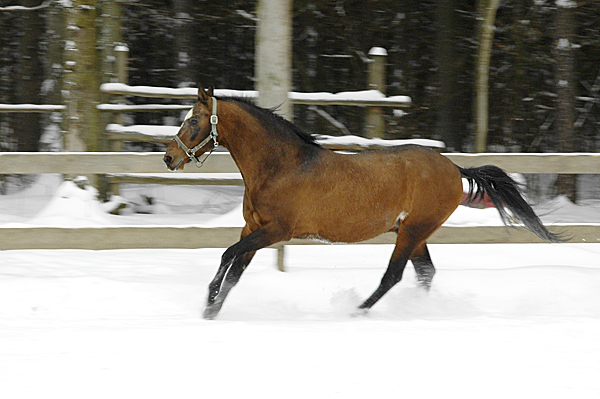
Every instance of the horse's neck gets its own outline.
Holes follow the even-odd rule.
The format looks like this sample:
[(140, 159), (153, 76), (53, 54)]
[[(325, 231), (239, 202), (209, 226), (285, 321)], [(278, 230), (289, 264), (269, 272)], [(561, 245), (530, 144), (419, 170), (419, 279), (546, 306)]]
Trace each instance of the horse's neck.
[(259, 125), (253, 117), (242, 118), (236, 113), (229, 121), (224, 144), (231, 154), (243, 177), (246, 187), (258, 186), (275, 175), (285, 173), (298, 167), (302, 162), (302, 148), (304, 144), (300, 139), (271, 132)]

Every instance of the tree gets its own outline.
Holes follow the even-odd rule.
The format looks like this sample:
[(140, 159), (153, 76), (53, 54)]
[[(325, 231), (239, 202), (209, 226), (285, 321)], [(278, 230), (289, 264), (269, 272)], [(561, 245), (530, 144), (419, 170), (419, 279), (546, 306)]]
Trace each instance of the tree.
[(67, 107), (67, 131), (65, 137), (65, 148), (70, 151), (98, 151), (100, 147), (101, 122), (99, 112), (96, 107), (99, 103), (99, 92), (98, 88), (100, 84), (99, 59), (97, 47), (97, 31), (96, 27), (97, 9), (96, 0), (73, 0), (63, 3), (67, 14), (65, 49), (65, 63), (63, 85), (64, 100)]
[(292, 0), (259, 0), (257, 5), (258, 25), (256, 36), (256, 51), (255, 62), (256, 88), (259, 92), (258, 103), (264, 107), (279, 107), (280, 114), (290, 120), (293, 120), (293, 107), (286, 95), (292, 88)]
[[(573, 11), (577, 5), (575, 1), (569, 0), (556, 0), (555, 27), (555, 57), (556, 65), (555, 69), (556, 95), (556, 115), (555, 126), (558, 142), (558, 152), (571, 152), (576, 151), (578, 141), (575, 137), (575, 99), (574, 88), (575, 84), (574, 51), (575, 23), (574, 25)], [(577, 175), (570, 174), (568, 175), (559, 175), (555, 184), (558, 194), (566, 195), (572, 202), (576, 202), (576, 191)]]
[[(41, 99), (40, 93), (44, 74), (39, 45), (39, 38), (43, 36), (44, 28), (44, 21), (39, 11), (35, 10), (21, 11), (21, 28), (23, 32), (19, 45), (18, 77), (15, 89), (15, 102), (20, 103), (41, 104)], [(39, 113), (22, 113), (15, 116), (15, 134), (18, 139), (18, 151), (37, 151), (42, 130), (40, 123), (41, 119)], [(22, 7), (34, 7), (39, 5), (39, 0), (22, 0)]]
[(485, 152), (487, 149), (487, 137), (489, 125), (489, 70), (494, 32), (494, 26), (497, 10), (501, 0), (479, 0), (477, 13), (479, 22), (478, 32), (477, 37), (479, 41), (476, 71), (476, 100), (475, 104), (476, 108), (475, 112), (476, 130), (476, 152)]
[(191, 61), (192, 44), (194, 39), (194, 29), (192, 15), (192, 8), (189, 0), (173, 0), (174, 16), (177, 40), (175, 41), (177, 62), (177, 73), (179, 81), (177, 87), (190, 87), (199, 82), (195, 82), (194, 72)]
[(459, 136), (457, 130), (457, 125), (454, 121), (456, 114), (455, 106), (456, 84), (456, 50), (455, 17), (456, 0), (437, 0), (436, 22), (438, 26), (437, 42), (436, 46), (437, 50), (435, 54), (437, 58), (439, 81), (439, 100), (437, 112), (436, 137), (445, 142), (448, 149), (455, 149), (459, 148)]

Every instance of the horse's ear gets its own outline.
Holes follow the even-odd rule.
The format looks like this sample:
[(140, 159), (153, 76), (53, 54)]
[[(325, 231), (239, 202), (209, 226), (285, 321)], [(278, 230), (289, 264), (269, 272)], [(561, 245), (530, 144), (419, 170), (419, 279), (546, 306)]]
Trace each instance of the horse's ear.
[(214, 88), (215, 87), (211, 86), (207, 89), (207, 92), (208, 96), (213, 97), (214, 97)]
[(200, 84), (198, 91), (198, 102), (205, 103), (203, 104), (208, 104), (208, 100), (212, 95), (212, 91), (210, 88), (208, 92), (204, 90), (204, 89)]

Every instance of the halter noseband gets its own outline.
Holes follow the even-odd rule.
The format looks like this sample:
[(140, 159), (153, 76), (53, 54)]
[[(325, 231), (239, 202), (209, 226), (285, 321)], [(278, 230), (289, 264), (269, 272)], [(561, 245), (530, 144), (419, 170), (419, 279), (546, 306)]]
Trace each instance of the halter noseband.
[[(211, 130), (210, 134), (202, 141), (197, 145), (191, 149), (188, 148), (179, 137), (177, 134), (174, 138), (178, 145), (195, 164), (199, 169), (212, 153), (219, 145), (217, 139), (218, 135), (217, 130), (218, 119), (217, 112), (217, 99), (211, 96), (213, 105), (212, 114), (210, 118)], [(214, 146), (201, 162), (195, 154), (195, 153), (212, 140), (214, 141)], [(193, 108), (185, 118), (184, 122), (192, 116)]]

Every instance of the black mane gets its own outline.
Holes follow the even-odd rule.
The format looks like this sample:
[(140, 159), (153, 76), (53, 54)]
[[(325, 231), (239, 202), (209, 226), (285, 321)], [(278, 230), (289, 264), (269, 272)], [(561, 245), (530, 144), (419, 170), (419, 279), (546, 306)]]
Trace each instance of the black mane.
[(215, 97), (219, 100), (224, 101), (231, 101), (245, 105), (245, 108), (253, 115), (266, 127), (276, 131), (284, 130), (292, 132), (304, 142), (311, 145), (321, 147), (317, 142), (316, 137), (311, 134), (306, 132), (302, 129), (284, 118), (275, 112), (280, 107), (275, 107), (271, 109), (259, 107), (252, 99), (243, 97)]

